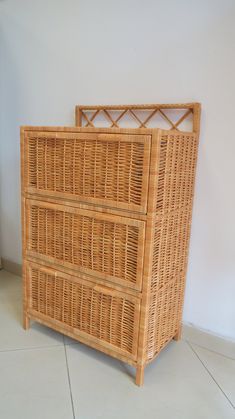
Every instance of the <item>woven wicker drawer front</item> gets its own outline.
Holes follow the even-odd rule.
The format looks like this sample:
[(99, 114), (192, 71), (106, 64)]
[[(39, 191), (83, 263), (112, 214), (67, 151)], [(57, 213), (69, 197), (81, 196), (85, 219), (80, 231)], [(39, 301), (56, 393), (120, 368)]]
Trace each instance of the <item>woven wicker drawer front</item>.
[(98, 286), (92, 282), (83, 280), (78, 277), (75, 278), (54, 270), (43, 267), (37, 264), (27, 263), (26, 271), (27, 273), (27, 285), (29, 293), (29, 312), (33, 315), (41, 315), (42, 319), (47, 318), (71, 331), (76, 335), (76, 333), (83, 335), (99, 343), (135, 358), (137, 350), (138, 325), (140, 305), (138, 299), (132, 296), (104, 287)]
[(121, 284), (132, 288), (141, 289), (145, 222), (91, 211), (77, 209), (38, 201), (28, 200), (26, 207), (27, 216), (26, 228), (28, 229), (27, 254), (36, 257), (70, 268)]
[(151, 136), (143, 135), (111, 134), (107, 133), (64, 132), (26, 131), (25, 136), (25, 187), (28, 192), (45, 194), (57, 197), (65, 197), (92, 203), (142, 212), (146, 212), (149, 169), (150, 148)]

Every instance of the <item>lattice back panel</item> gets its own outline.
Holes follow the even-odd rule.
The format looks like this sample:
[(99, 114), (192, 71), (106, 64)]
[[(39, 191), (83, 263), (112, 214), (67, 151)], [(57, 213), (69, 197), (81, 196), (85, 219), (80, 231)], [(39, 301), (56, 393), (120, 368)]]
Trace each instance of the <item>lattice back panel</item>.
[(200, 105), (197, 103), (190, 103), (188, 104), (163, 104), (143, 105), (97, 106), (76, 106), (76, 126), (93, 127), (97, 127), (122, 128), (126, 127), (135, 128), (160, 128), (173, 130), (190, 131), (199, 132)]

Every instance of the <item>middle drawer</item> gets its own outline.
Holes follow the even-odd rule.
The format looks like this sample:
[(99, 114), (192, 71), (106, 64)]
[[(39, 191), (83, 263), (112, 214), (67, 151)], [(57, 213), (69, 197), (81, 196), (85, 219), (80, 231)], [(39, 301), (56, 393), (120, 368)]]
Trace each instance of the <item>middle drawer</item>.
[(86, 210), (29, 199), (26, 202), (26, 230), (27, 242), (26, 255), (34, 257), (79, 271), (135, 289), (141, 290), (142, 286), (143, 257), (144, 251), (145, 222), (128, 218)]

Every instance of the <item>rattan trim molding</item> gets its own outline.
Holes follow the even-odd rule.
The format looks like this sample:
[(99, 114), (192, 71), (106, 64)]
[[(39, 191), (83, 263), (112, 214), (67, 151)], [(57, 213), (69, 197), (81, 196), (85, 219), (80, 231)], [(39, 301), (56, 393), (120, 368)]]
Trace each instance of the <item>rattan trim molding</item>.
[[(75, 113), (76, 125), (82, 127), (95, 127), (96, 118), (102, 114), (110, 124), (109, 128), (120, 128), (120, 123), (124, 117), (128, 116), (128, 117), (136, 122), (136, 128), (148, 128), (148, 124), (153, 118), (157, 114), (168, 123), (170, 130), (180, 130), (181, 125), (189, 116), (193, 116), (192, 131), (199, 134), (200, 118), (200, 103), (186, 103), (184, 104), (159, 104), (137, 105), (102, 105), (104, 106), (96, 105), (77, 105), (75, 109)], [(185, 111), (175, 122), (167, 115), (166, 110), (185, 110)], [(147, 115), (142, 120), (136, 113), (136, 111), (147, 111)], [(114, 118), (111, 113), (119, 111), (119, 115)], [(87, 116), (89, 112), (91, 115)]]

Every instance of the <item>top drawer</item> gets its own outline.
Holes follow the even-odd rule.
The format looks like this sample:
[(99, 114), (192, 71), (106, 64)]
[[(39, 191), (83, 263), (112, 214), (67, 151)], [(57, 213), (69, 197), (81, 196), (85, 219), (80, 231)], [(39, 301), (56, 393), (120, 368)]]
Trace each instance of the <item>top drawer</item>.
[(23, 187), (26, 192), (52, 196), (87, 202), (146, 213), (151, 135), (132, 135), (121, 133), (84, 132), (81, 130), (76, 132), (35, 130), (29, 131), (25, 130), (23, 137), (23, 159), (24, 163), (23, 170)]

